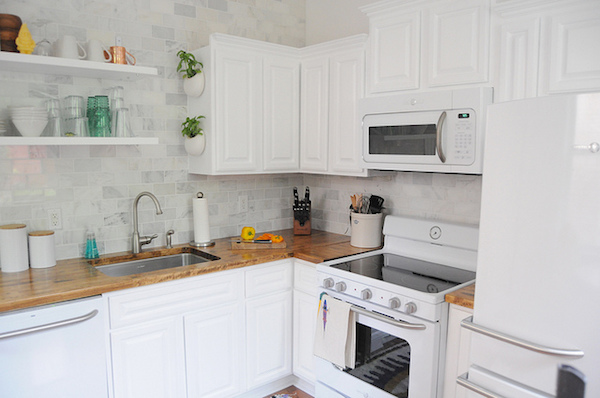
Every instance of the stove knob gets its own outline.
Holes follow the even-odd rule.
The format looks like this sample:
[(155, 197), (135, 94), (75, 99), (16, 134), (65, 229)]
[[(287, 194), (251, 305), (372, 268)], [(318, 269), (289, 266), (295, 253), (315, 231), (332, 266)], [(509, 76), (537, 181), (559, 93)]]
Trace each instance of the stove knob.
[(405, 313), (410, 314), (415, 313), (417, 310), (417, 305), (413, 302), (408, 302), (405, 306)]
[(400, 308), (401, 303), (399, 298), (395, 297), (389, 300), (389, 306), (391, 309), (395, 309)]
[(345, 282), (342, 281), (335, 284), (335, 289), (339, 292), (343, 292), (345, 291), (347, 287)]
[(323, 287), (329, 289), (333, 287), (334, 285), (334, 280), (331, 278), (325, 278), (322, 283)]
[(369, 290), (371, 289), (365, 289), (361, 291), (361, 298), (364, 300), (370, 300), (372, 297), (372, 292)]

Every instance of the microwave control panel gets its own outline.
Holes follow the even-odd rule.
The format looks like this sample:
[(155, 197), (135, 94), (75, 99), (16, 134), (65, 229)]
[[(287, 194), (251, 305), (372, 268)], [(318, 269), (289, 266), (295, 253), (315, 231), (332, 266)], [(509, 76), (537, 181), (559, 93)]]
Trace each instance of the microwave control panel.
[(442, 150), (444, 150), (447, 160), (446, 162), (452, 164), (468, 165), (474, 162), (475, 158), (476, 144), (476, 118), (475, 111), (471, 109), (461, 109), (459, 110), (449, 110), (444, 123), (447, 126), (442, 126)]

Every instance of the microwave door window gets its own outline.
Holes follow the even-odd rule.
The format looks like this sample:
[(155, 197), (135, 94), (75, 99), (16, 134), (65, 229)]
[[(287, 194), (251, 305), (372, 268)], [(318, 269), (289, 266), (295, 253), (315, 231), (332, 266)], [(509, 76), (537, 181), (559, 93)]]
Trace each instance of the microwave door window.
[(436, 152), (436, 124), (421, 124), (419, 125), (385, 126), (369, 126), (369, 153), (376, 155), (384, 155), (435, 156)]

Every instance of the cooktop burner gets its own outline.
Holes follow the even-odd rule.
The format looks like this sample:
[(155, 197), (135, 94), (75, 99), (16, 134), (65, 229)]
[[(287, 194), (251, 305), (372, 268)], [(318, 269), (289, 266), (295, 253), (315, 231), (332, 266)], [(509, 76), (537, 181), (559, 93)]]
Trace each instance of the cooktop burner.
[(468, 271), (438, 264), (405, 257), (389, 253), (384, 253), (331, 265), (331, 267), (368, 277), (380, 280), (426, 293), (438, 293), (458, 285), (475, 279), (475, 272)]

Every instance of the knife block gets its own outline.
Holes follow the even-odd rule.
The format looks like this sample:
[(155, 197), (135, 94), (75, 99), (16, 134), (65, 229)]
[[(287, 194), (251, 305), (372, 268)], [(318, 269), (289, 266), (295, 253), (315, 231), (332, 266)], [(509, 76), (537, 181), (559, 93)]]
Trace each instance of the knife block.
[(311, 209), (310, 202), (307, 203), (300, 203), (293, 208), (294, 212), (294, 235), (311, 235)]

